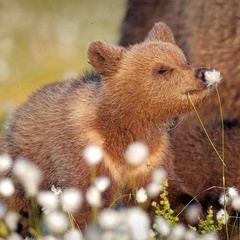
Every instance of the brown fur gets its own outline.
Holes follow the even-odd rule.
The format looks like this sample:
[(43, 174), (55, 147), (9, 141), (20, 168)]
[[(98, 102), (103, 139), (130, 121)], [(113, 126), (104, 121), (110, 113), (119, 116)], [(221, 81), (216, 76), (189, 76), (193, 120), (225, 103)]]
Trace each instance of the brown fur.
[[(215, 213), (224, 207), (219, 202), (220, 194), (223, 194), (223, 166), (221, 161), (213, 149), (201, 127), (196, 127), (187, 132), (185, 131), (177, 138), (173, 138), (172, 140), (175, 152), (180, 153), (178, 156), (177, 154), (175, 163), (176, 171), (183, 181), (184, 185), (188, 187), (197, 198), (201, 204), (205, 213), (209, 207), (212, 206)], [(225, 121), (225, 137), (224, 160), (226, 165), (225, 170), (225, 187), (235, 187), (240, 189), (240, 169), (239, 165), (240, 159), (240, 121)], [(221, 155), (222, 151), (221, 130), (221, 123), (210, 122), (205, 125), (216, 148)], [(236, 218), (236, 211), (228, 207), (228, 214), (233, 217), (229, 221), (229, 233), (230, 239), (235, 239), (234, 234), (239, 232), (239, 221), (235, 222)], [(226, 236), (226, 233), (222, 232), (223, 240)]]
[[(178, 1), (156, 0), (142, 1), (132, 0), (128, 0), (126, 15), (123, 23), (121, 32), (120, 45), (127, 46), (141, 41), (155, 22), (162, 21), (166, 22), (172, 30), (176, 39), (177, 44), (183, 49), (191, 63), (198, 66), (206, 66), (211, 69), (216, 68), (221, 71), (224, 78), (223, 82), (220, 86), (220, 91), (223, 102), (223, 111), (225, 119), (240, 119), (240, 92), (239, 88), (240, 82), (240, 67), (239, 63), (240, 55), (240, 49), (239, 45), (240, 39), (240, 20), (239, 16), (240, 8), (240, 2), (236, 0), (225, 1), (221, 0), (203, 0), (199, 1), (185, 0)], [(201, 109), (201, 113), (206, 121), (216, 118), (219, 119), (218, 110), (218, 103), (216, 93), (210, 100), (206, 101)], [(181, 125), (181, 129), (189, 129), (189, 125), (198, 125), (197, 117), (193, 116), (186, 122)]]
[[(189, 65), (183, 53), (174, 43), (174, 39), (170, 30), (164, 23), (157, 23), (149, 34), (145, 41), (127, 48), (113, 46), (101, 41), (93, 41), (88, 48), (88, 58), (96, 73), (87, 74), (79, 78), (47, 85), (33, 94), (27, 102), (17, 110), (6, 126), (6, 141), (8, 151), (14, 159), (19, 156), (27, 158), (40, 166), (44, 173), (44, 180), (41, 189), (50, 189), (52, 183), (61, 188), (74, 187), (79, 187), (84, 193), (90, 184), (90, 169), (82, 157), (82, 151), (85, 146), (92, 143), (100, 145), (104, 152), (104, 159), (97, 167), (97, 175), (109, 176), (111, 180), (111, 187), (104, 196), (104, 206), (109, 206), (116, 196), (119, 188), (123, 189), (122, 195), (134, 192), (131, 182), (123, 186), (121, 180), (130, 169), (124, 159), (124, 153), (129, 143), (140, 140), (149, 146), (149, 156), (144, 163), (134, 169), (131, 178), (136, 180), (138, 188), (146, 186), (149, 182), (152, 169), (162, 166), (168, 172), (170, 201), (174, 209), (178, 209), (185, 205), (191, 198), (188, 191), (176, 175), (174, 169), (173, 156), (170, 147), (167, 129), (170, 123), (175, 117), (189, 112), (192, 108), (187, 96), (187, 92), (191, 92), (196, 106), (200, 106), (210, 91), (202, 80), (196, 77), (196, 68)], [(76, 219), (81, 227), (89, 221), (89, 206), (85, 204)], [(18, 210), (25, 207), (20, 192), (17, 205)], [(162, 73), (163, 68), (168, 71)]]
[[(224, 118), (229, 121), (236, 120), (240, 121), (240, 67), (239, 63), (240, 55), (240, 30), (239, 32), (240, 20), (239, 16), (240, 8), (240, 2), (236, 0), (224, 1), (220, 0), (204, 0), (198, 1), (186, 0), (178, 1), (154, 0), (144, 1), (128, 0), (127, 12), (122, 27), (120, 44), (125, 46), (140, 41), (154, 22), (161, 20), (167, 23), (173, 31), (177, 43), (187, 54), (188, 59), (195, 65), (204, 65), (210, 68), (216, 68), (221, 71), (224, 79), (219, 88), (222, 104)], [(185, 184), (197, 194), (211, 186), (216, 185), (221, 185), (221, 174), (222, 168), (219, 160), (213, 151), (203, 133), (199, 128), (200, 124), (195, 114), (182, 121), (173, 133), (172, 142), (176, 158), (176, 171), (184, 180)], [(235, 185), (240, 188), (238, 181), (239, 175), (239, 167), (237, 163), (240, 155), (239, 148), (239, 139), (237, 136), (240, 127), (237, 124), (235, 127), (226, 130), (226, 145), (227, 177), (226, 179), (228, 186)], [(219, 106), (216, 93), (214, 92), (212, 97), (205, 102), (199, 111), (203, 120), (218, 146), (221, 142)], [(205, 202), (207, 206), (212, 203), (218, 201), (218, 194), (213, 194), (210, 198), (211, 192), (201, 194), (200, 200)]]

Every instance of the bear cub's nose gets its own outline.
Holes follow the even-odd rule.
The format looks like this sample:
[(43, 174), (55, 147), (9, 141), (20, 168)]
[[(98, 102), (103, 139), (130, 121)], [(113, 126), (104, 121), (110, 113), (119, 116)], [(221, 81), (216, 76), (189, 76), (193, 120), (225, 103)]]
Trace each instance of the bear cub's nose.
[(206, 81), (205, 76), (205, 72), (209, 70), (206, 68), (197, 68), (196, 71), (195, 75), (196, 77), (197, 78), (205, 82)]

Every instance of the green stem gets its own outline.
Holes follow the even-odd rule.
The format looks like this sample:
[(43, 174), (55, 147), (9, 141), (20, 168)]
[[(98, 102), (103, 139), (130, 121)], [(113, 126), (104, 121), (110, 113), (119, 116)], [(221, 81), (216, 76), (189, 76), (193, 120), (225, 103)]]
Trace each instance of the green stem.
[(40, 215), (37, 203), (35, 197), (30, 197), (29, 199), (30, 203), (31, 211), (34, 224), (34, 228), (36, 237), (38, 237), (42, 236), (42, 233), (40, 221)]
[[(222, 107), (219, 91), (216, 83), (215, 85), (215, 89), (216, 91), (219, 104), (219, 108), (221, 121), (221, 127), (222, 145), (222, 158), (223, 162), (222, 167), (222, 174), (223, 188), (223, 192), (224, 196), (227, 196), (226, 195), (226, 187), (225, 170), (225, 144), (224, 127), (224, 123)], [(224, 206), (225, 220), (226, 218), (227, 209), (225, 197), (224, 198)], [(227, 239), (229, 239), (228, 226), (228, 224), (226, 224), (226, 229)]]
[(188, 92), (188, 97), (190, 101), (190, 102), (192, 105), (197, 116), (202, 128), (203, 128), (203, 130), (205, 133), (212, 147), (218, 156), (220, 160), (221, 160), (223, 165), (225, 166), (225, 164), (222, 158), (218, 152), (211, 139), (204, 125), (198, 112), (191, 98), (189, 93)]

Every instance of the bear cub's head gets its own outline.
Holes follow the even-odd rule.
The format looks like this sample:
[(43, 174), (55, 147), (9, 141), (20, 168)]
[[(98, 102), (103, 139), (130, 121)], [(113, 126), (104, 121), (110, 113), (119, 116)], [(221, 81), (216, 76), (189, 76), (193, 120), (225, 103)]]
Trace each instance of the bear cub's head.
[(192, 106), (187, 95), (190, 95), (195, 105), (199, 107), (208, 95), (210, 91), (205, 81), (205, 68), (196, 68), (190, 65), (180, 48), (176, 44), (171, 30), (163, 23), (160, 22), (155, 24), (144, 41), (141, 43), (124, 48), (119, 46), (113, 46), (101, 41), (93, 41), (88, 48), (88, 54), (89, 62), (102, 79), (102, 96), (109, 104), (109, 109), (113, 108), (115, 113), (124, 111), (129, 117), (134, 116), (144, 117), (149, 119), (153, 119), (164, 122), (168, 121), (175, 117), (192, 110)]

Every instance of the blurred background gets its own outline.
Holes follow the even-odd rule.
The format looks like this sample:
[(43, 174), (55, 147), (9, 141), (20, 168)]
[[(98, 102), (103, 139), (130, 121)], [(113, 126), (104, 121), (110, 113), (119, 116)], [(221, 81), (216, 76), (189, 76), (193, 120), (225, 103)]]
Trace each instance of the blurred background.
[(67, 0), (0, 0), (0, 130), (7, 114), (26, 100), (28, 95), (34, 90), (47, 83), (75, 76), (89, 68), (86, 55), (88, 44), (93, 40), (98, 39), (105, 40), (110, 43), (117, 43), (120, 31), (120, 26), (124, 13), (126, 0)]

